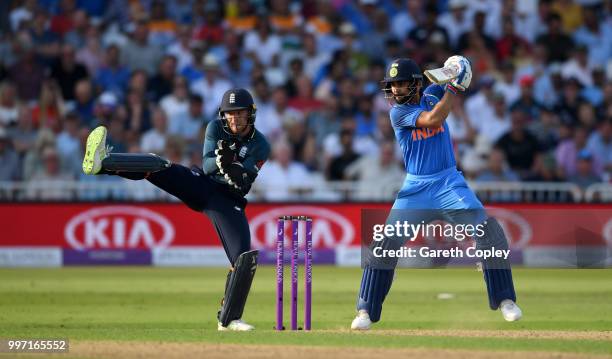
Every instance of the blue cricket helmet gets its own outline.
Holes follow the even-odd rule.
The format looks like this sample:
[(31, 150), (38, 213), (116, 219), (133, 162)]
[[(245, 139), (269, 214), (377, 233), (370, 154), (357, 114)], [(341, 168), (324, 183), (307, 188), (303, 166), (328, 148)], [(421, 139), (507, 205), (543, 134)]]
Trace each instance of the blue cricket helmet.
[(383, 83), (387, 83), (399, 81), (407, 81), (422, 80), (423, 76), (418, 65), (411, 59), (405, 58), (395, 59), (391, 64), (388, 65), (383, 82)]
[[(397, 104), (402, 104), (409, 102), (415, 102), (414, 99), (418, 99), (418, 92), (421, 86), (422, 86), (423, 76), (419, 67), (412, 59), (406, 58), (401, 58), (395, 60), (389, 64), (386, 70), (384, 78), (382, 82), (383, 86), (383, 91), (385, 94), (385, 98), (393, 98)], [(411, 90), (404, 96), (394, 96), (391, 90), (391, 83), (400, 81), (409, 83), (407, 87)]]

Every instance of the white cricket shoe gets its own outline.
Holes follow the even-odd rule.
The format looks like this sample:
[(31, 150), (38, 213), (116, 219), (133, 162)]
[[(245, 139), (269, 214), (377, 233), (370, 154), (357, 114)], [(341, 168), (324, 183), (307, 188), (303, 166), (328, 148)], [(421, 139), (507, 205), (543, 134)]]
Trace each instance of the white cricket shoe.
[(370, 319), (368, 312), (365, 310), (359, 310), (359, 311), (356, 317), (352, 322), (351, 325), (351, 329), (354, 330), (369, 330), (372, 324), (372, 322)]
[(515, 302), (509, 299), (507, 299), (502, 301), (500, 305), (500, 309), (502, 313), (505, 320), (508, 321), (517, 321), (521, 319), (522, 313), (521, 309), (517, 306)]
[(218, 322), (218, 331), (250, 331), (255, 329), (255, 327), (239, 319), (230, 322), (226, 327), (222, 326), (222, 322)]
[(100, 172), (102, 165), (102, 160), (107, 157), (107, 152), (106, 141), (107, 131), (104, 126), (99, 126), (90, 133), (87, 139), (84, 158), (82, 165), (83, 172), (88, 175), (94, 175)]

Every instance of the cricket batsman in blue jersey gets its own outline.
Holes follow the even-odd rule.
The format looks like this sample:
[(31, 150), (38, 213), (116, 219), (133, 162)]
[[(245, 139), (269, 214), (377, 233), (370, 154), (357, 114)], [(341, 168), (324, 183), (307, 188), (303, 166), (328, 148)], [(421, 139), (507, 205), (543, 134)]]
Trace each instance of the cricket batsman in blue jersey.
[[(476, 238), (476, 249), (508, 249), (508, 243), (502, 228), (495, 218), (488, 217), (481, 203), (470, 189), (461, 173), (457, 171), (449, 128), (445, 121), (451, 109), (452, 97), (457, 96), (469, 87), (472, 76), (470, 61), (461, 56), (451, 56), (443, 66), (457, 66), (460, 70), (458, 76), (443, 87), (437, 84), (429, 85), (420, 96), (423, 83), (423, 76), (417, 64), (411, 59), (403, 58), (393, 61), (388, 67), (383, 81), (385, 96), (393, 102), (390, 117), (396, 138), (402, 150), (407, 174), (403, 185), (397, 196), (387, 222), (398, 213), (416, 213), (420, 210), (461, 211), (474, 214), (473, 221), (482, 224), (483, 236)], [(358, 314), (351, 324), (352, 330), (369, 330), (373, 322), (380, 321), (383, 301), (391, 288), (396, 260), (391, 268), (383, 268), (365, 262), (357, 303)], [(506, 321), (515, 321), (521, 318), (522, 312), (515, 302), (516, 298), (509, 259), (491, 257), (482, 259), (482, 266), (491, 310), (500, 309)]]

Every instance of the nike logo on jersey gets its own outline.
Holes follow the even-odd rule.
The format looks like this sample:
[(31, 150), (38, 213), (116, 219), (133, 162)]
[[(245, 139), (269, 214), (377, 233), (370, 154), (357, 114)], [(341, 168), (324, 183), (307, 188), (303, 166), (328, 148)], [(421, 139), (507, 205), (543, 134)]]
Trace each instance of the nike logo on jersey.
[(415, 128), (412, 132), (412, 140), (414, 141), (418, 141), (432, 137), (439, 134), (440, 133), (444, 132), (444, 127), (440, 127), (436, 129), (426, 128)]

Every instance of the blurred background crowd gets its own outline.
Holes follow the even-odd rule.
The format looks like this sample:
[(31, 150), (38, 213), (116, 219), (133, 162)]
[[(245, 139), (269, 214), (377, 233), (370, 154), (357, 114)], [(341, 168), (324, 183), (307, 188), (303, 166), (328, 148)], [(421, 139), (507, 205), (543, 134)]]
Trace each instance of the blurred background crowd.
[(203, 134), (207, 123), (216, 118), (222, 93), (232, 87), (250, 88), (258, 108), (256, 126), (273, 145), (273, 156), (261, 172), (253, 192), (261, 199), (288, 199), (295, 189), (341, 181), (354, 181), (363, 194), (376, 187), (400, 186), (405, 173), (388, 116), (389, 103), (382, 96), (379, 83), (389, 62), (398, 57), (411, 57), (424, 69), (439, 67), (453, 53), (469, 57), (475, 74), (466, 96), (457, 96), (448, 120), (460, 170), (473, 181), (571, 182), (582, 188), (612, 179), (612, 1), (590, 0), (330, 0), (287, 1), (283, 0), (7, 0), (0, 3), (0, 181), (60, 183), (64, 181), (119, 181), (111, 176), (85, 177), (80, 171), (82, 152), (88, 131), (101, 124), (109, 128), (108, 142), (116, 152), (154, 152), (180, 164), (201, 166)]

